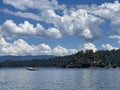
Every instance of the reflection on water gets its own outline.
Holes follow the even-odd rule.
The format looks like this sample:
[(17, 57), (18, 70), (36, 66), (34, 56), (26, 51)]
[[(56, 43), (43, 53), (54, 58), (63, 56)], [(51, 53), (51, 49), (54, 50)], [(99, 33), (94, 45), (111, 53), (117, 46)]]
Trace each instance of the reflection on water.
[(0, 90), (120, 90), (120, 70), (118, 69), (67, 69), (49, 68), (42, 68), (38, 70), (40, 71), (29, 71), (23, 68), (18, 68), (16, 69), (0, 69)]

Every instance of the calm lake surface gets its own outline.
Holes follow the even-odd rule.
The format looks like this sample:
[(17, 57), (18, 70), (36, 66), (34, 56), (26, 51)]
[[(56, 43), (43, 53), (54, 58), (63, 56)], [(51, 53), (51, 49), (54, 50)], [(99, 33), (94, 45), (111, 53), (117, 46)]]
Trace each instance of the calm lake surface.
[(41, 68), (37, 71), (29, 71), (24, 68), (1, 68), (0, 71), (0, 90), (120, 90), (120, 69), (69, 69), (51, 68)]

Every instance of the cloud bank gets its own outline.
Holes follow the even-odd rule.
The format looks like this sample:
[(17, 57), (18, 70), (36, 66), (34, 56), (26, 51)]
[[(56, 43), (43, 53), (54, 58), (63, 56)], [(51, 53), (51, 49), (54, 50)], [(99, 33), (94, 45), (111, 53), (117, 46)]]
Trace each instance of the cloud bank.
[(29, 23), (28, 21), (24, 21), (24, 23), (21, 23), (17, 25), (17, 24), (12, 21), (14, 20), (7, 20), (1, 27), (2, 34), (5, 34), (6, 36), (13, 37), (13, 38), (16, 37), (21, 37), (32, 36), (46, 38), (61, 38), (62, 36), (59, 30), (55, 28), (48, 28), (46, 31), (45, 28), (43, 26), (38, 23), (34, 28), (34, 25)]
[(73, 54), (77, 52), (79, 50), (73, 49), (68, 49), (63, 47), (59, 45), (52, 49), (50, 46), (44, 43), (40, 44), (35, 46), (36, 45), (30, 45), (25, 41), (23, 39), (19, 39), (16, 41), (15, 41), (12, 43), (7, 42), (1, 35), (0, 37), (0, 43), (1, 41), (0, 46), (0, 55), (22, 55), (22, 56), (27, 55), (52, 55), (61, 56)]

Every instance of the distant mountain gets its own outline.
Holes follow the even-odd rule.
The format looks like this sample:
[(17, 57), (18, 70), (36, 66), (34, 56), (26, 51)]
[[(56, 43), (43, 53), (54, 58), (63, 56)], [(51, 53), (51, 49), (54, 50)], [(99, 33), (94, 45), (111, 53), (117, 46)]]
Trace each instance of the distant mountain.
[(39, 55), (35, 56), (29, 55), (27, 56), (0, 56), (0, 61), (13, 60), (21, 61), (22, 60), (27, 60), (40, 59), (48, 59), (56, 57), (52, 55)]

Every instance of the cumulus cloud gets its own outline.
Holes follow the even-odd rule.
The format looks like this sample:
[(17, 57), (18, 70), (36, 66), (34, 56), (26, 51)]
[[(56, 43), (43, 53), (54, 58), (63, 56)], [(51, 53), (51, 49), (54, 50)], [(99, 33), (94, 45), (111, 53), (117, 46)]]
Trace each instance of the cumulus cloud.
[(100, 30), (99, 26), (103, 21), (103, 20), (97, 17), (92, 15), (93, 14), (89, 14), (86, 10), (82, 9), (80, 9), (73, 11), (74, 10), (66, 11), (65, 11), (63, 16), (60, 16), (56, 14), (54, 10), (46, 10), (41, 13), (41, 17), (45, 20), (45, 22), (54, 24), (55, 27), (59, 29), (61, 33), (66, 34), (77, 37), (81, 37), (85, 39), (86, 40), (93, 40), (97, 38), (101, 37), (101, 28)]
[(104, 44), (101, 46), (105, 49), (109, 50), (118, 49), (117, 47), (113, 47), (112, 45), (108, 44)]
[(110, 23), (114, 30), (115, 30), (120, 33), (120, 29), (119, 31), (120, 25), (120, 18), (119, 20), (120, 14), (120, 5), (119, 1), (115, 0), (117, 1), (114, 1), (114, 3), (105, 3), (99, 6), (92, 8), (94, 9), (89, 10), (89, 12), (100, 17), (105, 19), (110, 20)]
[(55, 25), (61, 24), (61, 16), (57, 15), (54, 10), (49, 9), (47, 10), (42, 10), (41, 13), (41, 18), (47, 23), (51, 23)]
[(93, 50), (93, 52), (97, 51), (97, 50), (96, 46), (92, 43), (85, 43), (83, 46), (83, 50)]
[(49, 28), (46, 33), (47, 36), (50, 37), (61, 38), (63, 36), (61, 35), (59, 30), (55, 28)]
[(16, 41), (13, 43), (8, 43), (1, 35), (0, 37), (0, 42), (1, 40), (0, 47), (0, 55), (17, 55), (22, 54), (23, 55), (29, 53), (30, 51), (34, 51), (33, 50), (32, 46), (29, 46), (24, 40), (20, 39)]
[(70, 55), (76, 53), (77, 53), (78, 50), (74, 49), (67, 49), (59, 45), (53, 49), (53, 54), (58, 55), (56, 56), (60, 56), (61, 54), (61, 56)]
[(102, 21), (101, 19), (90, 14), (85, 10), (81, 9), (77, 10), (68, 12), (65, 13), (64, 16), (61, 17), (61, 23), (59, 27), (63, 30), (68, 34), (73, 36), (82, 37), (89, 40), (90, 39), (92, 39), (97, 38), (101, 36), (101, 28), (100, 30), (99, 26), (102, 22)]
[(65, 11), (63, 16), (60, 16), (56, 14), (54, 10), (47, 10), (42, 12), (42, 14), (41, 14), (43, 19), (48, 23), (52, 23), (56, 26), (55, 27), (59, 29), (62, 33), (70, 35), (77, 37), (81, 37), (85, 39), (86, 40), (93, 40), (100, 37), (101, 35), (101, 28), (100, 30), (99, 26), (103, 21), (103, 20), (97, 17), (92, 15), (93, 14), (89, 14), (86, 10), (82, 9), (80, 9), (73, 11), (74, 10), (66, 11)]
[(42, 25), (38, 24), (35, 26), (34, 25), (29, 23), (28, 21), (24, 21), (24, 23), (22, 23), (18, 24), (18, 25), (11, 20), (6, 20), (6, 22), (4, 22), (4, 24), (0, 27), (2, 27), (1, 30), (2, 30), (2, 34), (4, 34), (10, 37), (21, 37), (32, 36), (46, 38), (61, 38), (62, 36), (59, 30), (55, 28), (48, 28), (46, 31)]
[(12, 43), (7, 42), (1, 35), (0, 37), (0, 56), (3, 55), (54, 55), (61, 56), (73, 54), (77, 52), (77, 50), (75, 49), (67, 49), (59, 45), (52, 49), (50, 46), (44, 43), (40, 44), (35, 46), (36, 45), (31, 45), (27, 43), (27, 42), (22, 39), (19, 39), (15, 41)]

